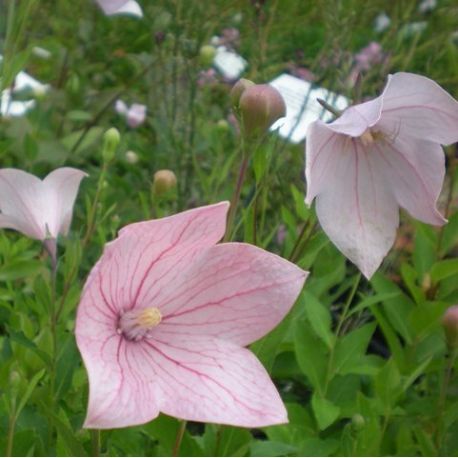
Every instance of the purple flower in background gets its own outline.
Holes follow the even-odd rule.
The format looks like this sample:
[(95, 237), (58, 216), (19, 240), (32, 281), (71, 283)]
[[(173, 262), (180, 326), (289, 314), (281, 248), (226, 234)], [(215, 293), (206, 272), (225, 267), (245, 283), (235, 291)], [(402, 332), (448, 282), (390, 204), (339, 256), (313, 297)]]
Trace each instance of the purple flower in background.
[(129, 107), (121, 100), (117, 100), (115, 105), (115, 109), (117, 113), (125, 117), (128, 126), (132, 128), (136, 128), (143, 124), (146, 118), (147, 107), (145, 105), (134, 103)]
[(433, 81), (423, 76), (401, 72), (390, 76), (382, 94), (375, 99), (349, 108), (337, 119), (329, 125), (317, 120), (310, 125), (307, 135), (306, 166), (307, 194), (305, 203), (310, 204), (316, 197), (316, 213), (323, 229), (341, 252), (357, 265), (368, 279), (372, 276), (393, 244), (399, 222), (399, 207), (406, 209), (413, 217), (428, 224), (441, 225), (447, 222), (435, 206), (442, 187), (445, 173), (445, 159), (441, 144), (450, 144), (458, 141), (458, 102)]

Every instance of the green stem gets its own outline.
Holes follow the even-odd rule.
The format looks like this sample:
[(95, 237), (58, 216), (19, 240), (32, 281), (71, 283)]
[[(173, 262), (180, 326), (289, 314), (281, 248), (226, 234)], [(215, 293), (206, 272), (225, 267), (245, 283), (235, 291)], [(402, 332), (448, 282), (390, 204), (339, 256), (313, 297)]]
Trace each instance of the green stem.
[[(348, 297), (345, 303), (336, 328), (335, 334), (336, 340), (339, 336), (343, 325), (346, 319), (348, 312), (357, 290), (361, 277), (360, 271), (356, 276), (352, 288)], [(330, 351), (325, 381), (323, 392), (325, 396), (330, 382), (332, 378), (332, 370), (334, 362), (335, 341)]]
[(437, 418), (436, 445), (439, 450), (441, 444), (444, 432), (443, 430), (444, 428), (443, 422), (444, 410), (446, 402), (448, 388), (452, 377), (453, 369), (455, 362), (458, 357), (458, 349), (453, 349), (444, 368), (443, 383), (442, 381), (438, 402), (437, 414)]
[(180, 423), (179, 429), (178, 429), (175, 441), (172, 452), (172, 456), (176, 457), (177, 456), (179, 455), (180, 448), (184, 435), (186, 428), (187, 421), (183, 420)]
[(101, 431), (99, 430), (91, 430), (91, 435), (92, 451), (92, 455), (97, 457), (100, 456), (101, 442)]
[(226, 233), (223, 241), (226, 242), (231, 239), (232, 228), (234, 221), (237, 209), (238, 204), (240, 199), (241, 192), (245, 178), (247, 169), (248, 168), (249, 158), (242, 147), (242, 162), (239, 171), (236, 184), (232, 198), (227, 220)]
[(8, 426), (7, 441), (6, 451), (5, 456), (12, 456), (14, 440), (14, 436), (16, 420), (17, 420), (16, 415), (16, 398), (14, 395), (13, 398), (11, 402), (11, 412)]

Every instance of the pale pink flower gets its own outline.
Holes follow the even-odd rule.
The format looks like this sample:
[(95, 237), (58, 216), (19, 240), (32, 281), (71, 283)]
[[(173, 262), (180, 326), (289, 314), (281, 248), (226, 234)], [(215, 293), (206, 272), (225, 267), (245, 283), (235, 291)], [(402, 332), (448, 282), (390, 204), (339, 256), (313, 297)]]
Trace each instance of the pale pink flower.
[(436, 202), (440, 193), (445, 173), (444, 154), (440, 145), (458, 141), (458, 103), (434, 81), (422, 76), (406, 73), (398, 73), (390, 76), (383, 92), (378, 98), (349, 108), (336, 120), (328, 125), (318, 120), (310, 126), (307, 138), (306, 167), (307, 192), (306, 203), (310, 204), (316, 196), (316, 212), (323, 229), (343, 254), (356, 264), (368, 279), (372, 276), (393, 244), (399, 220), (399, 207), (406, 209), (413, 217), (430, 224), (442, 226), (446, 221), (436, 208)]
[(131, 15), (139, 17), (143, 16), (142, 10), (139, 4), (134, 0), (96, 0), (97, 3), (106, 15), (120, 15), (124, 14)]
[(59, 234), (66, 235), (69, 229), (72, 217), (74, 204), (81, 180), (88, 174), (76, 169), (65, 167), (52, 171), (43, 181), (33, 175), (20, 170), (10, 168), (0, 169), (0, 227), (15, 229), (29, 237), (43, 241), (47, 239), (57, 239)]
[(169, 217), (130, 225), (121, 230), (119, 237), (109, 244), (87, 280), (77, 314), (76, 337), (89, 377), (89, 406), (84, 428), (115, 428), (145, 423), (155, 418), (160, 412), (186, 420), (228, 424), (249, 427), (257, 427), (287, 422), (287, 414), (280, 397), (264, 368), (252, 353), (243, 347), (262, 337), (278, 324), (290, 309), (301, 290), (307, 274), (292, 263), (251, 245), (240, 243), (215, 244), (224, 236), (228, 203), (224, 203), (198, 208)]
[(125, 118), (127, 123), (129, 127), (133, 128), (137, 128), (145, 122), (147, 109), (145, 105), (134, 103), (129, 107), (121, 100), (117, 100), (115, 104), (115, 108), (116, 112)]

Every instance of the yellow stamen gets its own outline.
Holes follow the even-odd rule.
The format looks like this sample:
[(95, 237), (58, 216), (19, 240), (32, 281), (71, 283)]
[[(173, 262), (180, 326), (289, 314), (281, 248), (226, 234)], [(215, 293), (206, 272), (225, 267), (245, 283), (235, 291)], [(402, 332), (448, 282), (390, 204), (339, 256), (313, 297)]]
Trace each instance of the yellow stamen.
[(162, 318), (161, 311), (157, 308), (153, 307), (149, 307), (142, 310), (137, 316), (136, 321), (138, 325), (144, 328), (150, 328), (156, 326), (161, 322)]
[(362, 134), (360, 138), (364, 146), (369, 146), (373, 144), (375, 140), (373, 133), (368, 129)]

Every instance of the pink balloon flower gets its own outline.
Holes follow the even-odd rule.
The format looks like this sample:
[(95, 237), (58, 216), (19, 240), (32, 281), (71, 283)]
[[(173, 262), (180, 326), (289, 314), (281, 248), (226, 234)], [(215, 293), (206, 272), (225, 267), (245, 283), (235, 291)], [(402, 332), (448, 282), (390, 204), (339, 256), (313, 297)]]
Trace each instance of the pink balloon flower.
[(34, 239), (43, 241), (51, 239), (56, 240), (59, 234), (66, 235), (69, 229), (72, 217), (74, 204), (81, 180), (88, 174), (76, 169), (66, 167), (54, 170), (43, 180), (21, 170), (10, 168), (0, 169), (0, 227), (14, 229)]
[(109, 244), (87, 280), (77, 314), (76, 337), (89, 377), (89, 404), (84, 428), (118, 428), (145, 423), (155, 418), (160, 412), (186, 420), (227, 424), (248, 427), (258, 427), (287, 422), (287, 414), (278, 392), (260, 362), (245, 346), (262, 337), (277, 325), (291, 308), (301, 290), (307, 274), (292, 263), (254, 246), (241, 243), (215, 244), (224, 236), (228, 202), (194, 209), (169, 217), (130, 225), (121, 230), (118, 238)]
[(368, 279), (372, 276), (393, 244), (399, 220), (399, 206), (405, 209), (415, 218), (432, 225), (443, 225), (446, 221), (435, 206), (442, 187), (445, 171), (444, 153), (440, 145), (458, 141), (458, 103), (434, 81), (422, 76), (401, 72), (390, 76), (382, 94), (375, 99), (349, 108), (336, 120), (328, 125), (318, 120), (310, 126), (307, 139), (306, 166), (307, 195), (306, 202), (309, 206), (315, 197), (317, 215), (323, 229), (341, 252), (357, 265)]
[(139, 17), (143, 16), (142, 10), (139, 4), (134, 0), (95, 0), (106, 15), (119, 15), (124, 14), (131, 15)]

